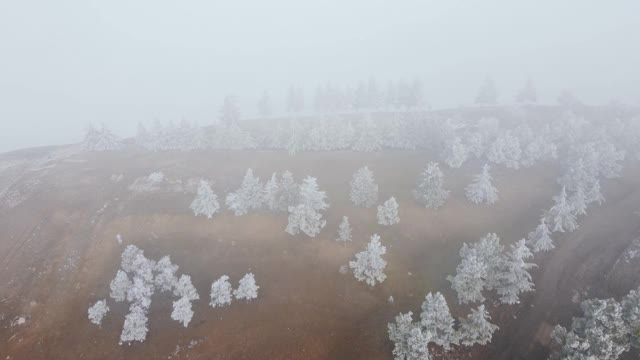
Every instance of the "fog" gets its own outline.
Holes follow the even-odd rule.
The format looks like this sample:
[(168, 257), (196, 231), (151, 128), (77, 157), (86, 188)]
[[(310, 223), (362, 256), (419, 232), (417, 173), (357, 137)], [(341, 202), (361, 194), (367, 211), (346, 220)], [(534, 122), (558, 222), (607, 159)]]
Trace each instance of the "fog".
[(635, 39), (640, 32), (640, 3), (636, 1), (503, 1), (463, 2), (354, 0), (350, 1), (165, 1), (25, 0), (0, 2), (0, 152), (30, 146), (79, 142), (86, 124), (105, 123), (120, 136), (133, 135), (137, 121), (189, 119), (203, 125), (216, 120), (224, 94), (236, 94), (244, 117), (254, 116), (259, 95), (268, 89), (279, 112), (287, 89), (292, 83), (303, 88), (308, 101), (318, 84), (330, 83), (348, 85), (374, 77), (381, 85), (390, 80), (419, 78), (423, 83), (425, 100), (435, 109), (471, 103), (480, 83), (488, 76), (495, 81), (502, 103), (510, 103), (517, 89), (530, 77), (535, 83), (542, 103), (552, 103), (565, 88), (587, 103), (600, 104), (615, 100), (633, 104), (640, 104), (639, 83), (640, 43)]

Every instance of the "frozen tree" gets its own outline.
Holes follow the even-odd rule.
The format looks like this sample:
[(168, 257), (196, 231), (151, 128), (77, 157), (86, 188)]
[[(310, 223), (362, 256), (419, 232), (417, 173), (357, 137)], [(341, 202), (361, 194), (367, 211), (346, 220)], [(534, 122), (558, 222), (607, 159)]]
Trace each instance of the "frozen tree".
[(442, 206), (449, 195), (449, 191), (444, 189), (443, 188), (443, 174), (439, 167), (438, 163), (432, 162), (427, 165), (427, 167), (421, 174), (418, 181), (417, 189), (414, 190), (414, 197), (427, 208), (438, 208)]
[(136, 341), (142, 342), (146, 339), (146, 335), (148, 331), (147, 323), (148, 321), (146, 310), (138, 306), (133, 306), (130, 310), (129, 314), (125, 316), (124, 326), (120, 338), (120, 343)]
[(528, 243), (532, 248), (533, 252), (548, 251), (554, 249), (555, 247), (551, 238), (551, 232), (547, 226), (545, 217), (542, 217), (540, 223), (536, 228), (536, 229), (528, 234)]
[(525, 262), (525, 260), (532, 257), (533, 255), (525, 243), (525, 239), (522, 239), (515, 244), (511, 244), (510, 252), (504, 257), (501, 266), (501, 270), (497, 275), (496, 279), (497, 283), (496, 289), (497, 293), (500, 297), (501, 302), (505, 304), (515, 304), (519, 303), (519, 297), (521, 293), (533, 291), (534, 285), (531, 280), (531, 276), (528, 271), (536, 265), (534, 264)]
[(192, 307), (190, 299), (186, 297), (182, 297), (178, 300), (173, 302), (173, 310), (171, 314), (172, 319), (182, 323), (184, 327), (187, 327), (190, 322), (192, 318), (194, 313)]
[(586, 215), (587, 202), (585, 193), (582, 187), (578, 187), (573, 193), (568, 200), (572, 209), (574, 216), (582, 215)]
[(339, 226), (338, 231), (338, 238), (335, 240), (344, 242), (348, 241), (352, 241), (351, 227), (347, 216), (343, 216), (342, 221)]
[(491, 78), (486, 78), (481, 86), (475, 99), (476, 104), (488, 105), (492, 105), (496, 104), (498, 95), (497, 96), (497, 91), (494, 83)]
[(326, 193), (319, 190), (316, 177), (307, 176), (303, 181), (299, 189), (299, 199), (300, 203), (308, 207), (317, 211), (326, 210), (329, 206), (326, 200)]
[(398, 214), (398, 204), (394, 197), (391, 197), (381, 205), (377, 206), (377, 217), (379, 225), (384, 225), (388, 226), (396, 224), (400, 221)]
[(240, 118), (240, 112), (237, 106), (235, 96), (227, 95), (224, 99), (223, 104), (220, 110), (220, 119), (222, 123), (227, 126), (236, 125)]
[(386, 247), (382, 246), (380, 242), (380, 237), (375, 233), (371, 238), (366, 250), (356, 254), (355, 260), (349, 262), (349, 267), (353, 270), (355, 278), (359, 281), (363, 281), (373, 287), (377, 282), (382, 283), (386, 278), (384, 272), (387, 262), (381, 258), (386, 252)]
[(445, 150), (444, 159), (448, 166), (452, 168), (457, 168), (461, 167), (463, 163), (467, 160), (468, 152), (460, 137), (456, 137), (447, 142)]
[(314, 237), (319, 234), (322, 229), (326, 226), (326, 220), (322, 219), (322, 214), (307, 205), (301, 204), (289, 207), (288, 223), (285, 231), (291, 235), (296, 235), (301, 232), (311, 237)]
[(143, 278), (136, 276), (133, 281), (132, 286), (128, 289), (127, 294), (127, 301), (132, 305), (130, 306), (139, 307), (145, 310), (148, 310), (151, 304), (151, 298), (154, 292), (153, 284), (145, 282)]
[(90, 125), (86, 132), (83, 144), (83, 148), (87, 151), (109, 151), (121, 149), (121, 145), (118, 138), (103, 124), (101, 129), (97, 129)]
[(550, 336), (560, 345), (551, 355), (550, 359), (559, 360), (569, 359), (586, 360), (617, 360), (621, 354), (629, 350), (630, 346), (630, 330), (623, 318), (623, 310), (621, 305), (613, 299), (602, 300), (598, 299), (592, 299), (582, 302), (581, 307), (585, 317), (574, 318), (570, 329), (557, 325)]
[(264, 198), (263, 195), (263, 187), (259, 177), (253, 175), (253, 169), (248, 169), (244, 177), (240, 188), (234, 192), (229, 193), (226, 198), (225, 203), (234, 213), (237, 216), (246, 215), (250, 210), (259, 209), (261, 206)]
[(636, 290), (632, 290), (623, 298), (621, 303), (622, 309), (622, 317), (629, 329), (631, 346), (637, 349), (640, 349), (640, 287)]
[(227, 275), (222, 275), (219, 279), (212, 283), (211, 288), (210, 296), (211, 300), (209, 305), (215, 308), (216, 307), (222, 307), (230, 304), (232, 300), (232, 288), (231, 284)]
[(193, 285), (191, 279), (190, 275), (181, 275), (179, 279), (174, 288), (174, 295), (180, 297), (184, 297), (191, 301), (200, 299), (196, 289)]
[(106, 303), (106, 300), (99, 300), (92, 306), (88, 310), (88, 317), (90, 321), (96, 325), (101, 325), (102, 320), (103, 318), (109, 310), (109, 308)]
[(554, 232), (558, 231), (563, 232), (567, 231), (572, 232), (578, 227), (574, 213), (571, 204), (567, 201), (567, 197), (565, 187), (563, 187), (559, 195), (553, 197), (554, 202), (554, 206), (552, 206), (547, 215), (548, 219), (552, 222)]
[(196, 197), (191, 204), (190, 207), (193, 212), (195, 216), (203, 215), (211, 219), (213, 215), (218, 212), (220, 206), (218, 200), (217, 195), (213, 191), (207, 181), (201, 180), (198, 189)]
[(121, 255), (121, 266), (124, 271), (128, 273), (134, 272), (134, 262), (138, 256), (143, 254), (143, 251), (136, 246), (131, 244), (127, 246)]
[(121, 302), (125, 300), (128, 289), (133, 285), (127, 274), (123, 270), (118, 270), (115, 278), (111, 281), (110, 286), (110, 297), (117, 302)]
[(484, 285), (487, 290), (493, 290), (497, 285), (497, 276), (500, 271), (503, 261), (503, 253), (504, 248), (500, 243), (499, 237), (494, 233), (489, 233), (481, 238), (479, 242), (472, 244), (471, 246), (476, 252), (481, 261), (483, 261), (486, 266), (487, 271)]
[(244, 299), (248, 301), (257, 298), (259, 286), (256, 285), (255, 279), (253, 273), (246, 273), (240, 281), (237, 289), (232, 292), (237, 300)]
[(178, 280), (176, 273), (179, 267), (176, 265), (172, 264), (169, 256), (165, 256), (159, 260), (156, 264), (155, 269), (156, 274), (154, 280), (156, 288), (162, 291), (172, 291), (177, 284)]
[(429, 292), (421, 306), (422, 312), (420, 316), (422, 327), (431, 335), (430, 340), (436, 344), (444, 347), (445, 351), (450, 349), (450, 344), (456, 342), (456, 334), (454, 328), (454, 321), (444, 296), (439, 292), (433, 294)]
[(490, 205), (495, 203), (498, 199), (498, 192), (491, 182), (492, 178), (489, 172), (490, 168), (488, 164), (484, 164), (482, 173), (475, 176), (474, 181), (465, 188), (466, 198), (476, 204), (485, 203)]
[(504, 165), (509, 168), (518, 169), (521, 156), (521, 149), (519, 139), (508, 131), (498, 136), (488, 149), (486, 155), (488, 160), (495, 163)]
[(294, 206), (298, 203), (299, 191), (299, 186), (295, 181), (292, 174), (288, 171), (286, 171), (280, 176), (273, 172), (271, 179), (266, 184), (264, 190), (264, 197), (266, 205), (273, 211), (287, 211), (289, 206)]
[(350, 183), (351, 188), (350, 195), (351, 200), (355, 205), (368, 208), (374, 206), (378, 199), (378, 186), (375, 181), (373, 172), (366, 166), (365, 167), (358, 169), (354, 174)]
[(516, 96), (516, 100), (518, 103), (533, 104), (537, 102), (537, 93), (535, 88), (531, 79), (528, 79), (524, 86), (518, 93)]
[(358, 151), (369, 152), (378, 151), (381, 147), (382, 140), (382, 136), (377, 126), (371, 120), (367, 119), (362, 122), (360, 128), (359, 137), (357, 137), (353, 146), (353, 150)]
[(464, 319), (460, 319), (459, 338), (460, 343), (465, 346), (472, 346), (476, 344), (483, 345), (491, 342), (492, 336), (495, 331), (499, 328), (490, 322), (490, 317), (483, 303), (476, 309), (471, 309), (471, 313)]
[(487, 276), (487, 264), (479, 256), (476, 249), (470, 247), (465, 243), (460, 251), (460, 255), (462, 259), (460, 264), (456, 267), (456, 275), (447, 278), (451, 283), (452, 288), (457, 292), (459, 303), (463, 304), (480, 301), (485, 301), (482, 292)]
[(423, 332), (418, 324), (413, 323), (412, 312), (404, 314), (399, 314), (395, 319), (395, 323), (388, 323), (388, 330), (389, 338), (394, 344), (393, 354), (395, 360), (430, 360), (430, 355), (428, 349), (428, 345), (431, 335), (427, 332)]

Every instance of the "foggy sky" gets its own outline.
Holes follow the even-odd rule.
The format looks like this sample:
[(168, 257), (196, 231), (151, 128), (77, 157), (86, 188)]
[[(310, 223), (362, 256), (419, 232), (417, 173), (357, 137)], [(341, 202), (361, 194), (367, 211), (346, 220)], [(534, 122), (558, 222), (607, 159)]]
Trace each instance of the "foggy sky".
[(388, 80), (421, 78), (425, 88), (425, 98), (435, 109), (471, 103), (482, 80), (489, 75), (497, 85), (501, 102), (511, 102), (515, 92), (529, 77), (534, 81), (543, 102), (553, 102), (561, 90), (568, 89), (586, 103), (606, 103), (613, 99), (640, 105), (640, 41), (640, 1), (561, 0), (525, 1), (293, 0), (248, 1), (184, 0), (0, 0), (0, 152), (27, 146), (80, 142), (85, 124), (106, 122), (118, 135), (133, 135), (138, 120), (149, 123), (154, 119), (178, 121), (183, 118), (203, 124), (213, 123), (225, 93), (237, 94), (245, 115), (254, 115), (258, 96), (268, 89), (277, 109), (282, 107), (284, 94), (291, 83), (304, 87), (307, 105), (317, 84), (328, 82), (345, 85), (374, 76), (382, 88)]

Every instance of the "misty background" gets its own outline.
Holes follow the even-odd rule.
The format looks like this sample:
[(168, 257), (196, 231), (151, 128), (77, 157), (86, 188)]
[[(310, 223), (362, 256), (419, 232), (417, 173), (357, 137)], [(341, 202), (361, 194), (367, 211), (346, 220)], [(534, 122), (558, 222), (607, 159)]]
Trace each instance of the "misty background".
[(541, 103), (553, 103), (562, 90), (568, 90), (585, 103), (600, 104), (616, 101), (639, 105), (640, 26), (638, 1), (500, 1), (464, 2), (350, 0), (303, 1), (287, 0), (260, 1), (72, 0), (0, 1), (0, 152), (31, 146), (79, 142), (88, 123), (106, 123), (118, 136), (133, 136), (138, 120), (148, 124), (155, 119), (179, 122), (182, 118), (204, 125), (216, 121), (225, 94), (236, 94), (244, 118), (256, 115), (258, 98), (267, 89), (277, 112), (282, 112), (289, 85), (303, 87), (307, 108), (319, 84), (353, 85), (373, 77), (382, 89), (388, 80), (422, 80), (425, 101), (434, 109), (471, 104), (482, 81), (489, 76), (496, 82), (500, 103), (509, 103), (528, 78), (534, 81)]

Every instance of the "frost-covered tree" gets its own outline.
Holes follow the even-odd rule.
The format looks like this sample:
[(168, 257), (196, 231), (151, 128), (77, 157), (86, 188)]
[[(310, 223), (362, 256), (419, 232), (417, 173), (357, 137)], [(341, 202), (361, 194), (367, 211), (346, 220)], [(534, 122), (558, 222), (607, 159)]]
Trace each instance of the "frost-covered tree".
[(496, 279), (497, 283), (496, 289), (497, 293), (500, 297), (500, 301), (505, 304), (515, 304), (519, 303), (519, 297), (521, 293), (533, 291), (534, 285), (531, 280), (531, 276), (528, 271), (536, 265), (525, 261), (525, 260), (532, 257), (533, 255), (525, 243), (525, 239), (522, 239), (515, 244), (511, 244), (510, 251), (503, 259), (500, 271), (497, 275)]
[(572, 232), (577, 229), (578, 226), (576, 220), (571, 204), (568, 202), (565, 187), (563, 187), (559, 195), (553, 196), (554, 206), (552, 206), (547, 215), (548, 218), (553, 225), (553, 230), (554, 232), (558, 231), (563, 232), (567, 231)]
[(476, 344), (483, 345), (491, 342), (492, 336), (495, 331), (499, 328), (490, 322), (490, 317), (483, 303), (476, 309), (471, 309), (471, 313), (465, 318), (460, 320), (460, 327), (458, 333), (458, 337), (461, 344), (465, 346), (472, 346)]
[(91, 126), (86, 130), (85, 137), (83, 143), (83, 147), (85, 151), (108, 151), (117, 150), (121, 148), (122, 146), (118, 138), (103, 124), (101, 129), (97, 129)]
[(485, 203), (490, 205), (495, 203), (498, 199), (498, 192), (491, 182), (492, 178), (489, 172), (490, 168), (488, 164), (484, 164), (482, 173), (476, 175), (472, 183), (465, 188), (466, 198), (476, 204)]
[(555, 342), (559, 345), (551, 355), (550, 359), (557, 360), (571, 359), (584, 360), (596, 359), (601, 360), (614, 360), (619, 358), (621, 354), (629, 350), (630, 346), (630, 328), (623, 318), (623, 310), (621, 305), (613, 299), (602, 300), (598, 299), (591, 299), (582, 302), (581, 307), (585, 317), (573, 318), (570, 330), (559, 325), (555, 327), (551, 335)]
[(380, 237), (375, 233), (371, 238), (367, 246), (367, 249), (355, 255), (355, 260), (349, 262), (349, 267), (353, 270), (355, 278), (359, 281), (363, 281), (373, 287), (377, 282), (382, 283), (386, 278), (384, 272), (387, 262), (382, 257), (386, 252), (386, 247), (382, 246), (380, 242)]
[(102, 320), (103, 318), (109, 310), (109, 308), (106, 303), (106, 300), (99, 300), (92, 306), (88, 310), (88, 317), (90, 321), (96, 325), (101, 325)]
[(353, 176), (350, 183), (351, 188), (350, 195), (350, 199), (356, 206), (360, 206), (368, 208), (374, 206), (378, 199), (378, 186), (375, 181), (373, 172), (366, 166), (365, 167), (358, 169)]
[(192, 309), (192, 305), (190, 299), (186, 297), (182, 297), (178, 300), (173, 302), (173, 310), (171, 314), (172, 319), (182, 323), (184, 327), (187, 327), (190, 322), (192, 318), (194, 313)]
[(630, 341), (631, 346), (637, 349), (640, 349), (640, 286), (637, 290), (632, 290), (623, 298), (621, 303), (622, 309), (622, 317), (629, 329)]
[(319, 190), (316, 177), (307, 176), (303, 181), (299, 189), (299, 199), (300, 203), (308, 207), (317, 211), (326, 210), (329, 206), (326, 197), (326, 192)]
[(122, 332), (120, 338), (120, 344), (135, 341), (143, 342), (146, 338), (148, 330), (147, 324), (148, 320), (146, 310), (138, 306), (133, 306), (128, 314), (126, 315)]
[(391, 197), (381, 205), (377, 206), (377, 216), (378, 224), (388, 226), (396, 224), (400, 222), (400, 219), (398, 215), (398, 204), (394, 197)]
[(213, 191), (209, 183), (205, 180), (201, 180), (198, 189), (196, 197), (191, 204), (190, 207), (193, 212), (195, 216), (203, 215), (211, 219), (213, 215), (218, 212), (220, 206), (218, 200), (217, 195)]
[(443, 174), (439, 167), (438, 163), (434, 162), (430, 162), (425, 170), (420, 175), (417, 186), (413, 193), (415, 198), (427, 208), (438, 208), (442, 206), (449, 195), (449, 191), (443, 188)]
[(445, 151), (444, 156), (444, 160), (450, 168), (457, 168), (461, 167), (463, 163), (467, 160), (469, 152), (467, 150), (460, 137), (456, 137), (446, 143)]
[(288, 224), (284, 231), (291, 235), (296, 235), (301, 232), (311, 237), (316, 237), (326, 225), (326, 220), (322, 219), (322, 214), (307, 205), (301, 204), (289, 207)]
[(555, 247), (551, 238), (551, 232), (548, 227), (546, 221), (545, 217), (542, 217), (540, 223), (536, 228), (536, 229), (528, 234), (527, 242), (535, 253), (542, 251), (548, 251), (554, 249)]
[(165, 256), (159, 260), (156, 264), (155, 269), (156, 274), (154, 280), (155, 286), (160, 290), (166, 292), (171, 291), (177, 286), (178, 280), (176, 273), (179, 267), (176, 265), (172, 264), (169, 256)]
[(246, 273), (240, 281), (237, 289), (232, 292), (237, 300), (244, 299), (248, 301), (257, 298), (259, 286), (256, 285), (255, 277), (253, 273)]
[(452, 288), (457, 292), (459, 303), (463, 304), (481, 301), (485, 301), (482, 292), (487, 276), (488, 266), (478, 254), (476, 249), (470, 247), (465, 243), (460, 251), (460, 255), (462, 259), (460, 264), (456, 267), (456, 275), (447, 278), (451, 283)]
[(251, 210), (259, 209), (264, 201), (263, 193), (264, 189), (259, 177), (253, 175), (253, 169), (248, 169), (244, 177), (240, 188), (235, 191), (228, 194), (225, 201), (226, 205), (233, 211), (236, 216), (246, 215)]
[(132, 285), (127, 292), (127, 301), (131, 304), (130, 307), (138, 307), (143, 309), (146, 311), (148, 310), (151, 304), (151, 298), (154, 293), (154, 287), (152, 283), (147, 282), (141, 277), (135, 276), (133, 280)]
[(190, 275), (181, 275), (178, 281), (175, 286), (174, 291), (174, 295), (180, 297), (184, 297), (191, 301), (200, 299), (196, 289), (193, 285), (191, 279)]
[(287, 211), (288, 207), (298, 205), (299, 197), (299, 186), (296, 182), (291, 172), (285, 171), (280, 177), (277, 173), (273, 173), (271, 178), (264, 187), (264, 197), (266, 205), (273, 211)]
[(232, 300), (232, 288), (231, 284), (227, 275), (223, 275), (217, 280), (213, 282), (211, 286), (210, 299), (210, 306), (215, 307), (222, 307), (230, 304)]
[(123, 270), (127, 273), (133, 273), (135, 269), (134, 268), (134, 262), (138, 256), (142, 255), (143, 251), (136, 246), (131, 244), (127, 246), (121, 255), (121, 266)]
[(451, 315), (448, 305), (443, 295), (439, 292), (433, 294), (429, 292), (421, 306), (422, 311), (420, 316), (422, 327), (431, 335), (430, 340), (436, 344), (441, 346), (446, 350), (450, 349), (450, 344), (456, 343), (456, 334), (454, 328), (455, 321)]
[(428, 332), (423, 332), (419, 324), (414, 323), (412, 317), (412, 311), (405, 314), (399, 314), (395, 319), (395, 323), (388, 323), (388, 330), (389, 338), (394, 344), (393, 354), (395, 360), (429, 360), (430, 356), (428, 348), (428, 344), (431, 336)]
[(128, 277), (127, 273), (119, 269), (115, 278), (111, 281), (110, 286), (110, 297), (117, 302), (125, 301), (128, 289), (132, 286), (132, 282)]
[(580, 215), (586, 215), (587, 201), (585, 193), (582, 187), (578, 187), (569, 198), (568, 200), (573, 213), (576, 217)]
[(487, 271), (484, 285), (487, 290), (493, 290), (497, 285), (497, 277), (502, 265), (504, 258), (503, 252), (504, 248), (500, 243), (499, 237), (494, 233), (489, 233), (481, 238), (479, 242), (471, 244), (471, 248), (475, 249), (479, 258), (483, 261), (486, 266)]
[(338, 238), (335, 240), (344, 242), (348, 241), (352, 241), (352, 230), (347, 216), (343, 216), (342, 221), (339, 226), (338, 231)]
[(522, 151), (521, 148), (519, 139), (508, 131), (506, 131), (497, 137), (493, 143), (489, 147), (486, 154), (488, 160), (497, 164), (504, 164), (507, 168), (518, 169)]

